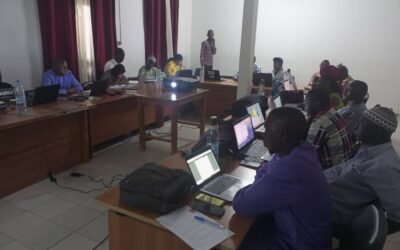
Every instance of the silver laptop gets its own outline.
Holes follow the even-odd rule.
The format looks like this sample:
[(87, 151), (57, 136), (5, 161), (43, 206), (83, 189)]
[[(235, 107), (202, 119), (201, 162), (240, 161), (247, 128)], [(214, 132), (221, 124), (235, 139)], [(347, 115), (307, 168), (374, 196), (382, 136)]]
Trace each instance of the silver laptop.
[(248, 156), (253, 157), (267, 161), (271, 160), (272, 157), (268, 150), (264, 145), (263, 140), (255, 139), (254, 132), (252, 124), (250, 115), (246, 115), (246, 116), (239, 120), (235, 122), (233, 126), (236, 139), (238, 152), (242, 156)]
[(238, 190), (252, 182), (240, 179), (231, 175), (221, 173), (221, 170), (212, 151), (210, 147), (206, 147), (205, 149), (192, 154), (185, 157), (186, 162), (193, 177), (196, 183), (200, 188), (200, 191), (219, 198), (224, 200), (230, 202), (232, 201), (234, 196)]
[(261, 110), (260, 104), (258, 102), (256, 103), (251, 105), (247, 107), (247, 111), (251, 118), (252, 123), (253, 127), (256, 132), (265, 132), (265, 128), (264, 126), (265, 120)]

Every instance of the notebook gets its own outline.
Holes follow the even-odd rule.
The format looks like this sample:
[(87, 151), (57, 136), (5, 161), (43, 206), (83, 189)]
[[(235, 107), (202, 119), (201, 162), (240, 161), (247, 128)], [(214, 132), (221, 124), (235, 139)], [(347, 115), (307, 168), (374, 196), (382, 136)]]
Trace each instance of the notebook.
[(272, 157), (268, 150), (264, 145), (262, 140), (255, 139), (253, 127), (250, 115), (247, 115), (234, 123), (234, 131), (236, 139), (238, 152), (240, 156), (249, 156), (257, 158), (260, 158), (264, 160), (269, 161)]
[(258, 102), (256, 103), (251, 105), (246, 108), (249, 115), (250, 115), (252, 124), (255, 131), (258, 132), (265, 132), (265, 128), (264, 126), (265, 120), (261, 110), (260, 104)]
[(238, 190), (252, 182), (240, 179), (231, 175), (221, 173), (221, 170), (215, 157), (210, 147), (207, 147), (204, 149), (196, 152), (185, 157), (186, 162), (191, 173), (197, 185), (201, 191), (210, 195), (217, 197), (226, 201), (231, 202), (234, 196)]

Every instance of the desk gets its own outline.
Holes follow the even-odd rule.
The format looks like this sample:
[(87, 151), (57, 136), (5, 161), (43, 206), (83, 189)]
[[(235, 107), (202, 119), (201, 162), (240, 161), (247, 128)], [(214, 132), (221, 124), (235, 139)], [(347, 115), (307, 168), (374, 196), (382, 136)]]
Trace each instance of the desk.
[[(237, 89), (238, 83), (231, 79), (222, 79), (222, 81), (204, 81), (200, 83), (200, 88), (206, 89), (210, 90), (208, 97), (206, 112), (206, 116), (208, 117), (212, 115), (219, 115), (219, 116), (223, 115), (225, 111), (230, 110), (232, 103), (236, 102), (237, 93)], [(272, 89), (269, 87), (265, 87), (265, 95), (270, 95)], [(252, 93), (257, 93), (258, 89), (258, 86), (252, 86)]]
[[(199, 123), (185, 122), (180, 121), (180, 123), (185, 123), (199, 126), (200, 130), (200, 136), (204, 133), (205, 125), (205, 119), (206, 97), (208, 90), (198, 89), (188, 92), (179, 92), (175, 93), (163, 90), (158, 84), (145, 84), (137, 93), (139, 109), (139, 141), (141, 150), (146, 150), (146, 139), (153, 139), (167, 142), (171, 142), (171, 154), (175, 154), (177, 151), (177, 134), (178, 130), (177, 126), (178, 120), (178, 113), (180, 106), (190, 102), (199, 101), (201, 102), (200, 107), (200, 119)], [(145, 107), (148, 105), (155, 105), (160, 108), (166, 106), (170, 108), (171, 132), (171, 139), (166, 139), (165, 137), (146, 135), (145, 132)], [(164, 111), (157, 111), (162, 113)]]
[(89, 153), (87, 119), (86, 107), (77, 104), (66, 102), (57, 102), (50, 104), (46, 104), (28, 108), (27, 113), (23, 115), (18, 115), (15, 110), (0, 113), (0, 198), (32, 184), (46, 178), (49, 170), (58, 173), (89, 159)]
[[(161, 215), (137, 209), (131, 208), (119, 202), (119, 188), (115, 187), (110, 190), (97, 197), (96, 201), (108, 209), (109, 236), (110, 246), (110, 250), (127, 250), (138, 249), (142, 250), (153, 249), (173, 250), (186, 249), (191, 249), (186, 244), (172, 233), (159, 224), (155, 219)], [(241, 216), (234, 213), (232, 206), (225, 204), (225, 214), (222, 218), (212, 217), (235, 233), (235, 235), (221, 243), (217, 248), (224, 249), (237, 249), (252, 224), (252, 219)], [(237, 160), (227, 160), (220, 165), (224, 171), (236, 176), (253, 180), (256, 171), (243, 167), (239, 167)], [(169, 168), (178, 168), (187, 170), (187, 166), (183, 158), (179, 154), (175, 154), (162, 163)]]

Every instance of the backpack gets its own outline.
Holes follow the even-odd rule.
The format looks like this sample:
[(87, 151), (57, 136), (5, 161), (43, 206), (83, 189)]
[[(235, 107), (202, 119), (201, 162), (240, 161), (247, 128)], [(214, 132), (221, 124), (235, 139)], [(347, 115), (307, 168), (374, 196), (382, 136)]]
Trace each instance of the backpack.
[(147, 163), (123, 179), (120, 183), (120, 202), (133, 207), (158, 213), (164, 214), (174, 210), (184, 205), (183, 202), (195, 185), (193, 177), (186, 171), (179, 169), (173, 169), (152, 163)]

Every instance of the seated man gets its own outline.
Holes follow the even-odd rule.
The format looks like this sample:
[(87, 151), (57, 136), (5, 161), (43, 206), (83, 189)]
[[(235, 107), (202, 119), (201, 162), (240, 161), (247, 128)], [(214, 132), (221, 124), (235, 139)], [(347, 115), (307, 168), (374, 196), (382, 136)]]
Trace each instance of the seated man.
[(253, 183), (238, 191), (233, 200), (233, 207), (236, 213), (246, 216), (257, 216), (256, 220), (239, 249), (315, 249), (322, 250), (331, 248), (332, 229), (331, 220), (331, 200), (327, 183), (325, 179), (316, 153), (312, 145), (303, 142), (307, 134), (307, 125), (303, 114), (298, 109), (285, 107), (272, 110), (265, 123), (266, 129), (264, 136), (264, 144), (275, 157), (258, 170)]
[(347, 67), (342, 64), (340, 64), (337, 66), (338, 76), (338, 80), (339, 84), (343, 87), (343, 90), (349, 83), (353, 81), (353, 79), (349, 74)]
[[(253, 73), (262, 73), (261, 67), (254, 62), (256, 62), (256, 58), (254, 55), (253, 66)], [(238, 72), (233, 76), (233, 80), (238, 81), (239, 79), (239, 72)]]
[(364, 112), (362, 116), (360, 128), (358, 136), (362, 143), (360, 148), (354, 157), (350, 160), (342, 164), (325, 171), (325, 177), (327, 178), (331, 193), (333, 204), (333, 220), (335, 224), (344, 225), (367, 204), (378, 201), (386, 211), (389, 225), (389, 233), (400, 230), (400, 159), (391, 142), (391, 135), (396, 129), (398, 124), (395, 113), (390, 109), (378, 105), (373, 108)]
[(53, 68), (46, 71), (42, 76), (42, 86), (48, 86), (56, 84), (60, 84), (59, 95), (65, 95), (73, 93), (79, 93), (83, 91), (83, 87), (79, 82), (68, 68), (67, 62), (64, 60), (56, 60), (53, 64)]
[(325, 67), (330, 65), (330, 64), (329, 60), (326, 59), (322, 61), (321, 62), (319, 66), (320, 70), (319, 70), (313, 74), (310, 80), (308, 85), (309, 85), (312, 89), (314, 85), (316, 85), (320, 77), (321, 77), (320, 72), (321, 69), (325, 68)]
[(101, 78), (101, 80), (108, 80), (111, 86), (112, 85), (124, 84), (128, 83), (128, 79), (124, 76), (125, 71), (126, 73), (124, 65), (120, 64), (118, 64), (115, 66), (110, 70), (109, 71), (105, 72)]
[(156, 80), (157, 76), (158, 69), (159, 68), (155, 67), (156, 59), (154, 55), (150, 55), (147, 59), (146, 65), (142, 66), (139, 70), (138, 75), (143, 74), (145, 74), (145, 80), (148, 81), (152, 81)]
[(115, 52), (114, 58), (106, 62), (104, 66), (104, 72), (106, 72), (111, 69), (118, 64), (121, 64), (123, 61), (125, 57), (125, 53), (123, 49), (121, 48), (117, 48)]
[(172, 58), (170, 58), (167, 62), (166, 67), (165, 65), (164, 71), (168, 77), (172, 77), (176, 75), (177, 72), (183, 69), (182, 64), (183, 59), (182, 55), (178, 54), (177, 54)]
[(337, 82), (332, 75), (326, 74), (328, 75), (322, 75), (317, 84), (314, 88), (321, 88), (323, 89), (329, 94), (331, 107), (336, 111), (344, 107), (345, 105), (342, 98), (341, 93), (342, 93), (339, 88), (337, 84)]
[(338, 110), (339, 115), (346, 121), (346, 127), (347, 133), (354, 143), (363, 112), (367, 109), (364, 100), (368, 92), (368, 87), (366, 83), (361, 81), (355, 80), (346, 86), (343, 95), (343, 100), (348, 103), (345, 107)]
[(313, 144), (317, 151), (322, 168), (325, 169), (329, 168), (349, 159), (351, 157), (352, 149), (351, 141), (347, 136), (345, 123), (338, 113), (331, 109), (329, 95), (322, 89), (317, 88), (309, 91), (306, 97), (305, 109), (309, 117), (308, 119), (309, 127), (307, 138), (307, 141)]

